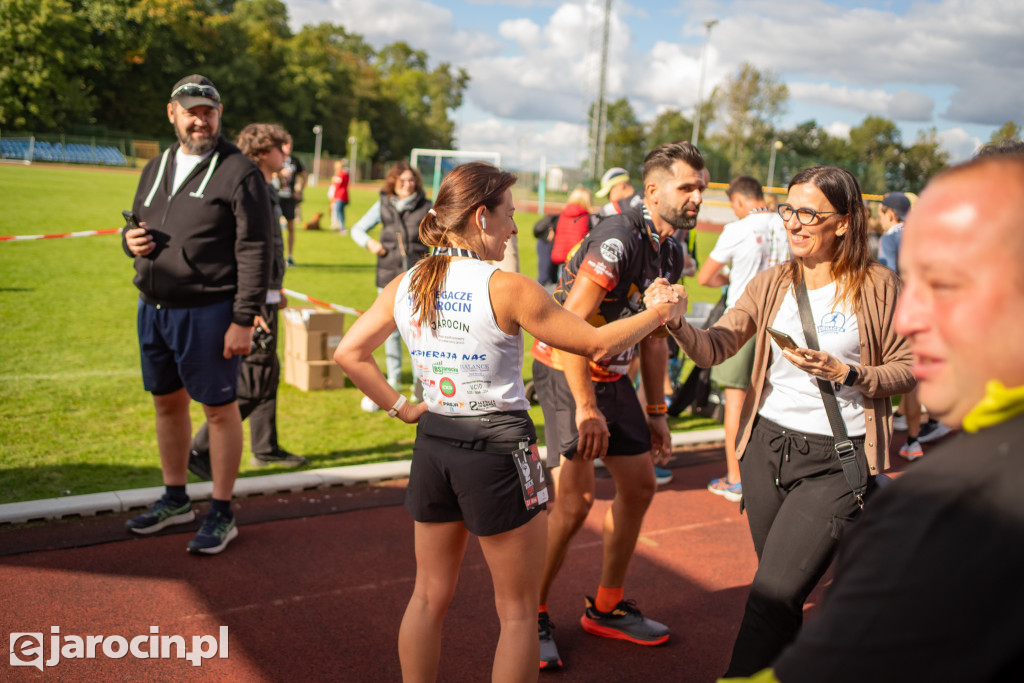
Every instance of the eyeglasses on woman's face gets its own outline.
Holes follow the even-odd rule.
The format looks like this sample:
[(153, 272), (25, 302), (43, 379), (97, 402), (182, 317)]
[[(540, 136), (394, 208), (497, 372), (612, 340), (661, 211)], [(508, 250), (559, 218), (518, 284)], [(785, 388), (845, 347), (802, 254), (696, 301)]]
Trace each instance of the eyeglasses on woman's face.
[(795, 214), (799, 223), (803, 225), (809, 225), (814, 224), (819, 216), (824, 216), (839, 213), (836, 211), (817, 211), (807, 207), (795, 208), (786, 202), (778, 205), (777, 211), (783, 221), (788, 222), (792, 217)]

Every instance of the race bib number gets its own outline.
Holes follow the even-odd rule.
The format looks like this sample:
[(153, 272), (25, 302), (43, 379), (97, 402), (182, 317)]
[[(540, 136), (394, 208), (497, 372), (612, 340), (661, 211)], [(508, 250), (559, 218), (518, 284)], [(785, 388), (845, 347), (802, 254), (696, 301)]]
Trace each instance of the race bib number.
[(525, 506), (529, 510), (545, 504), (549, 498), (544, 471), (536, 444), (531, 446), (528, 442), (524, 441), (519, 443), (519, 447), (513, 454), (523, 493)]

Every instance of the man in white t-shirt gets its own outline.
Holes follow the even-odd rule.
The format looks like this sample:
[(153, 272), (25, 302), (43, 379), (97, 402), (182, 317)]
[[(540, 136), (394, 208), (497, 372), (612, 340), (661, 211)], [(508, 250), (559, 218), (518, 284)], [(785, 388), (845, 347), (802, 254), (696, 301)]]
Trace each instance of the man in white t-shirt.
[(600, 216), (608, 216), (621, 213), (626, 210), (639, 207), (643, 202), (643, 196), (636, 193), (635, 188), (631, 185), (629, 174), (624, 168), (614, 167), (606, 171), (601, 180), (601, 188), (594, 194), (598, 198), (608, 198), (608, 202), (598, 211)]
[[(726, 307), (731, 308), (739, 299), (749, 281), (760, 272), (789, 258), (789, 247), (784, 224), (779, 215), (767, 208), (760, 182), (749, 176), (738, 176), (732, 180), (727, 191), (731, 206), (738, 220), (727, 224), (697, 276), (699, 284), (706, 286), (727, 286)], [(735, 448), (741, 410), (752, 373), (754, 343), (752, 338), (736, 355), (712, 369), (712, 379), (723, 388), (725, 399), (724, 425), (727, 472), (726, 477), (713, 479), (708, 486), (709, 491), (738, 503), (742, 495), (739, 466)]]

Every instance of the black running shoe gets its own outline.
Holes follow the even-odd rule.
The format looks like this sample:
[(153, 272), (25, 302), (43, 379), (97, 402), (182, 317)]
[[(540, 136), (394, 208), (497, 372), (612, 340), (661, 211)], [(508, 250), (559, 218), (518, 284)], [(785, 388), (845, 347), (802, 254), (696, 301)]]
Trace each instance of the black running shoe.
[(201, 452), (197, 450), (192, 449), (189, 456), (188, 469), (199, 478), (205, 481), (212, 481), (212, 475), (210, 461), (210, 456), (208, 451)]
[(237, 537), (238, 532), (233, 515), (228, 515), (211, 511), (206, 517), (200, 530), (187, 546), (188, 552), (195, 554), (217, 554), (223, 551), (231, 540)]
[(538, 633), (540, 645), (540, 660), (539, 665), (541, 669), (552, 669), (561, 667), (562, 663), (551, 633), (554, 626), (550, 621), (548, 613), (545, 611), (538, 614)]
[(126, 528), (132, 532), (145, 535), (154, 533), (168, 526), (192, 522), (195, 518), (195, 514), (189, 499), (182, 503), (172, 503), (165, 494), (145, 512), (127, 521)]
[(621, 601), (609, 612), (600, 612), (594, 606), (594, 599), (587, 595), (585, 613), (581, 618), (581, 625), (585, 631), (592, 634), (615, 639), (620, 639), (642, 645), (660, 645), (669, 639), (670, 631), (668, 627), (658, 622), (643, 617), (632, 599)]

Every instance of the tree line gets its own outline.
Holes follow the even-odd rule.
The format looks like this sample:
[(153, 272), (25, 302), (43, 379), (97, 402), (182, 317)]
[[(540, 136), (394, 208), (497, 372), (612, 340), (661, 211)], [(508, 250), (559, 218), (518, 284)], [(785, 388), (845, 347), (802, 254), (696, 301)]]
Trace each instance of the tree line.
[(0, 45), (4, 45), (4, 64), (0, 64), (0, 129), (13, 131), (100, 135), (134, 134), (166, 139), (171, 134), (165, 108), (172, 84), (190, 72), (209, 76), (220, 91), (225, 108), (224, 133), (230, 137), (251, 121), (281, 122), (293, 136), (297, 149), (313, 149), (315, 125), (323, 125), (323, 146), (337, 157), (346, 153), (349, 136), (357, 138), (360, 158), (384, 162), (406, 157), (413, 147), (451, 148), (454, 142), (454, 122), (448, 114), (461, 105), (469, 74), (446, 63), (428, 66), (428, 55), (400, 41), (375, 51), (360, 35), (326, 22), (291, 31), (286, 6), (279, 0), (0, 0)]
[[(919, 192), (931, 176), (949, 164), (949, 155), (941, 148), (935, 128), (920, 133), (913, 142), (907, 143), (895, 123), (885, 117), (870, 115), (850, 130), (848, 138), (832, 135), (812, 119), (787, 130), (776, 128), (776, 121), (786, 110), (789, 89), (772, 73), (745, 63), (704, 101), (701, 111), (701, 136), (699, 144), (714, 179), (724, 181), (741, 174), (752, 175), (767, 185), (773, 146), (775, 150), (774, 184), (784, 186), (799, 169), (818, 164), (834, 165), (845, 168), (856, 175), (864, 192), (878, 194), (894, 190)], [(605, 167), (624, 167), (638, 178), (645, 153), (657, 145), (674, 140), (692, 140), (693, 122), (676, 109), (665, 110), (649, 123), (641, 122), (626, 98), (607, 104)], [(1010, 120), (992, 135), (991, 142), (1020, 138), (1021, 127)]]

